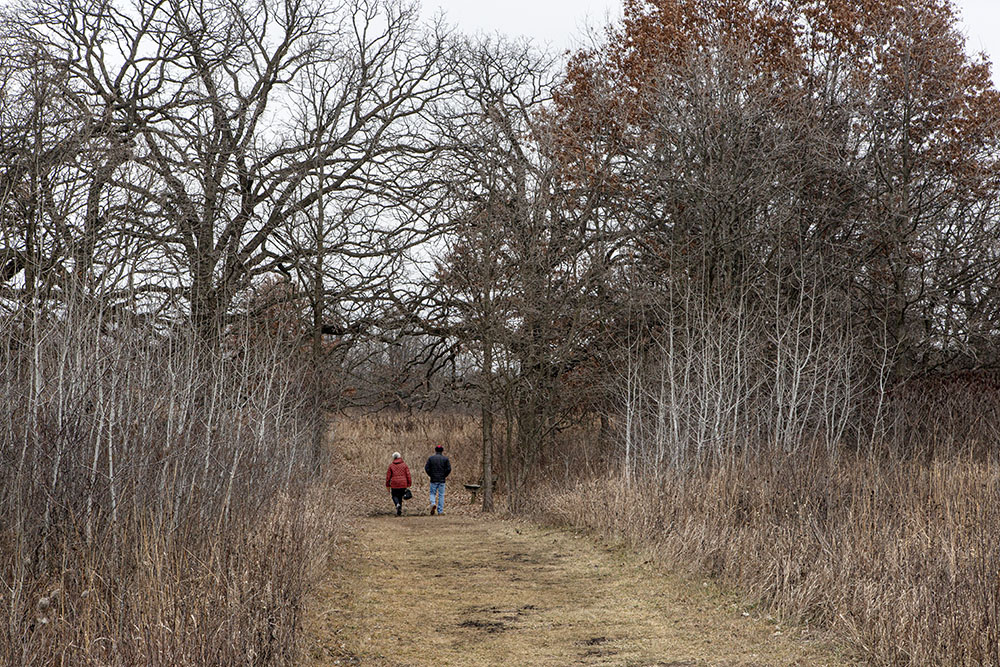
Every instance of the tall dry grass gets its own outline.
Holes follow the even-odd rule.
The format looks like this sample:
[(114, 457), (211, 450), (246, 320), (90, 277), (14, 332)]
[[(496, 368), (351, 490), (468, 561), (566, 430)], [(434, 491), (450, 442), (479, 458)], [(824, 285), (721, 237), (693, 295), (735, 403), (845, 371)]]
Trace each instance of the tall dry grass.
[(478, 480), (481, 463), (481, 443), (478, 419), (459, 412), (416, 412), (412, 414), (388, 411), (377, 413), (351, 412), (336, 418), (335, 435), (339, 443), (338, 452), (348, 466), (357, 471), (366, 471), (374, 475), (383, 475), (394, 451), (399, 451), (412, 469), (432, 454), (435, 445), (443, 446), (452, 463), (456, 475), (452, 482), (468, 482)]
[(108, 312), (72, 303), (65, 312), (45, 318), (5, 321), (0, 336), (0, 410), (6, 415), (0, 441), (0, 663), (15, 665), (120, 665), (289, 664), (294, 662), (303, 600), (320, 565), (338, 508), (328, 506), (329, 478), (317, 471), (310, 448), (313, 425), (299, 372), (288, 362), (284, 342), (260, 336), (257, 327), (235, 328), (218, 355), (187, 335), (113, 320)]
[(872, 665), (1000, 665), (1000, 465), (956, 460), (926, 463), (872, 458), (777, 458), (683, 473), (671, 472), (630, 482), (615, 474), (550, 487), (539, 505), (545, 517), (623, 540), (651, 554), (665, 566), (710, 575), (745, 594), (750, 601), (789, 620), (831, 628), (843, 633)]

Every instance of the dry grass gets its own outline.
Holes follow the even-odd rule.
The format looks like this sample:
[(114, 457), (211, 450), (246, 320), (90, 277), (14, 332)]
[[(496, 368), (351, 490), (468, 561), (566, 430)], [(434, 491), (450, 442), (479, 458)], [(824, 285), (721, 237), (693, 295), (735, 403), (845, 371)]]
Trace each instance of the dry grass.
[[(650, 561), (650, 574), (680, 572), (687, 577), (705, 577), (726, 589), (737, 591), (753, 615), (772, 615), (785, 623), (830, 631), (845, 639), (868, 663), (887, 665), (1000, 665), (1000, 466), (993, 462), (953, 458), (919, 462), (875, 457), (844, 457), (839, 460), (801, 455), (722, 465), (625, 483), (618, 474), (587, 474), (588, 466), (553, 466), (542, 472), (551, 481), (532, 493), (535, 516), (551, 524), (573, 526), (621, 543)], [(355, 461), (364, 460), (380, 477), (388, 455), (381, 452), (390, 444), (403, 442), (422, 453), (436, 439), (461, 452), (465, 466), (478, 460), (478, 429), (474, 418), (420, 416), (352, 422), (338, 432), (351, 438)], [(360, 513), (377, 517), (391, 509), (378, 483), (371, 485)], [(584, 460), (586, 454), (574, 455), (574, 447), (596, 444), (574, 431), (571, 442), (561, 442), (558, 459)], [(409, 567), (422, 557), (408, 546), (397, 567)], [(470, 575), (463, 569), (451, 569), (449, 575), (463, 581)], [(504, 603), (496, 608), (514, 609), (517, 605)], [(407, 427), (408, 418), (423, 426)], [(419, 432), (431, 434), (423, 444)], [(462, 554), (473, 547), (456, 546)]]
[(23, 331), (0, 331), (0, 410), (9, 416), (0, 437), (0, 665), (148, 665), (289, 664), (295, 661), (304, 598), (322, 562), (340, 510), (330, 473), (320, 473), (311, 456), (311, 422), (293, 365), (281, 362), (285, 350), (279, 345), (242, 346), (230, 359), (202, 353), (197, 341), (128, 330), (111, 335), (85, 313)]
[(545, 503), (550, 518), (619, 538), (653, 556), (661, 565), (714, 576), (725, 586), (737, 588), (761, 608), (791, 622), (814, 624), (844, 632), (871, 664), (964, 665), (1000, 665), (1000, 470), (996, 465), (951, 461), (925, 465), (911, 462), (864, 460), (822, 461), (788, 460), (780, 466), (763, 464), (717, 468), (707, 472), (628, 484), (612, 476), (552, 490)]

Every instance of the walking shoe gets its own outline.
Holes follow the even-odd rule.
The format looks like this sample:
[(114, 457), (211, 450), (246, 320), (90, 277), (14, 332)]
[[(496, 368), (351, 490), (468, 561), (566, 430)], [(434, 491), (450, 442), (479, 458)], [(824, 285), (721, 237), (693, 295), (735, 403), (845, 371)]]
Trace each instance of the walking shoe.
[(433, 504), (431, 504), (430, 507), (430, 514), (431, 516), (435, 515), (436, 510), (436, 506)]
[(399, 504), (397, 504), (396, 507), (396, 516), (401, 516), (402, 506)]

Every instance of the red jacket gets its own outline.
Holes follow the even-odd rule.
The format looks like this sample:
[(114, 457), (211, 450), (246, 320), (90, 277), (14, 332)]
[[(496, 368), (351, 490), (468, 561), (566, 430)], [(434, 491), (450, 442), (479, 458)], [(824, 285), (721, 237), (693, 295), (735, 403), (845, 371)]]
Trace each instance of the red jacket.
[(389, 465), (386, 475), (386, 488), (399, 489), (407, 488), (411, 486), (411, 477), (409, 469), (402, 458), (397, 458)]

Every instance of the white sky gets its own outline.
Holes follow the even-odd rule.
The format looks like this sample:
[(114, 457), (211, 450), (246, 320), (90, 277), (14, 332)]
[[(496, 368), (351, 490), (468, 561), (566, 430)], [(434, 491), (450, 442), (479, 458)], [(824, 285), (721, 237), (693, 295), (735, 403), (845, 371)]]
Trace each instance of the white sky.
[[(450, 22), (466, 32), (500, 32), (512, 35), (524, 35), (560, 51), (586, 44), (585, 28), (605, 25), (607, 16), (621, 17), (621, 0), (423, 0), (424, 12), (429, 16), (439, 10), (444, 10)], [(1000, 82), (997, 70), (1000, 59), (1000, 0), (953, 0), (963, 20), (963, 26), (970, 52), (986, 51), (993, 63), (994, 81)]]
[(964, 28), (967, 38), (967, 49), (974, 53), (985, 51), (989, 56), (993, 64), (993, 78), (995, 82), (1000, 82), (998, 71), (1000, 64), (1000, 0), (955, 0), (955, 4), (958, 8), (963, 20)]
[(422, 0), (423, 10), (428, 16), (439, 10), (444, 11), (449, 22), (465, 32), (474, 33), (482, 31), (488, 33), (499, 32), (514, 36), (527, 36), (539, 43), (561, 51), (578, 46), (583, 42), (586, 26), (599, 27), (607, 23), (606, 16), (621, 18), (621, 0)]

